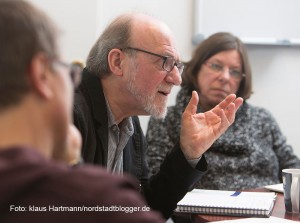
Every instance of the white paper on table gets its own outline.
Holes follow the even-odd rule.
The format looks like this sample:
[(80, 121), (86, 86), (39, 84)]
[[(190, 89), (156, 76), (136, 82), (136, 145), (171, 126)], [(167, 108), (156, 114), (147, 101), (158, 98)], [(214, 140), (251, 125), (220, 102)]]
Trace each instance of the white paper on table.
[(263, 188), (265, 188), (269, 190), (281, 193), (283, 193), (283, 184), (282, 183), (280, 184), (268, 185)]

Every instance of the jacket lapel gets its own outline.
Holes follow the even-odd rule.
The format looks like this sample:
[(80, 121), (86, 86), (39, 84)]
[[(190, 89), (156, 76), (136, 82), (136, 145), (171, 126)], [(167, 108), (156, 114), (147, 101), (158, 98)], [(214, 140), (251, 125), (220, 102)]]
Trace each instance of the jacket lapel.
[(95, 163), (100, 163), (106, 166), (107, 162), (108, 138), (108, 129), (107, 108), (106, 103), (101, 83), (100, 78), (84, 69), (83, 74), (83, 91), (85, 91), (86, 98), (89, 102), (88, 104), (90, 107), (92, 117), (94, 121), (95, 127), (95, 135), (97, 139), (98, 144), (97, 142), (94, 160)]

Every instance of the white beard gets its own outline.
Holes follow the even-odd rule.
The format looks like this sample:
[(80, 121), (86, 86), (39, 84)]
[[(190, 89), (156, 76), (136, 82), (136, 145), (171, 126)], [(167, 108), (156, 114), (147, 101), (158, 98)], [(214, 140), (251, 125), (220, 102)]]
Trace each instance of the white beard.
[[(167, 104), (166, 98), (161, 99), (160, 101), (157, 95), (160, 93), (156, 92), (152, 95), (148, 95), (143, 89), (138, 88), (135, 83), (135, 76), (136, 72), (133, 70), (131, 71), (134, 71), (130, 73), (129, 79), (126, 86), (127, 90), (131, 93), (140, 104), (145, 112), (150, 115), (156, 118), (162, 118), (162, 119), (166, 116), (167, 110), (167, 109), (166, 102)], [(163, 97), (165, 96), (160, 96)]]

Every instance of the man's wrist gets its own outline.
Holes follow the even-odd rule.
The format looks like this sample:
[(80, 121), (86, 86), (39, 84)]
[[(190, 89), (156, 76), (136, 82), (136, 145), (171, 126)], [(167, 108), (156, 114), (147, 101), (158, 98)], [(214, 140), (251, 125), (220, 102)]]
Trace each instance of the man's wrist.
[(202, 156), (202, 154), (199, 158), (193, 159), (187, 159), (188, 162), (194, 169), (200, 160), (201, 160)]

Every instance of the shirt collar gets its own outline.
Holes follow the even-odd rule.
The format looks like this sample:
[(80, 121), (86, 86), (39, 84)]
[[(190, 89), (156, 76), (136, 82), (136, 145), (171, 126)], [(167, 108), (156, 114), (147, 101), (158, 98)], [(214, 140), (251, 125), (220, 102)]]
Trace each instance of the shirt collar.
[(119, 125), (116, 123), (115, 118), (111, 110), (110, 106), (106, 97), (105, 98), (106, 103), (107, 107), (108, 123), (108, 128), (113, 129), (119, 129), (121, 131), (125, 131), (129, 136), (133, 135), (134, 130), (133, 125), (132, 118), (130, 117), (123, 119)]

